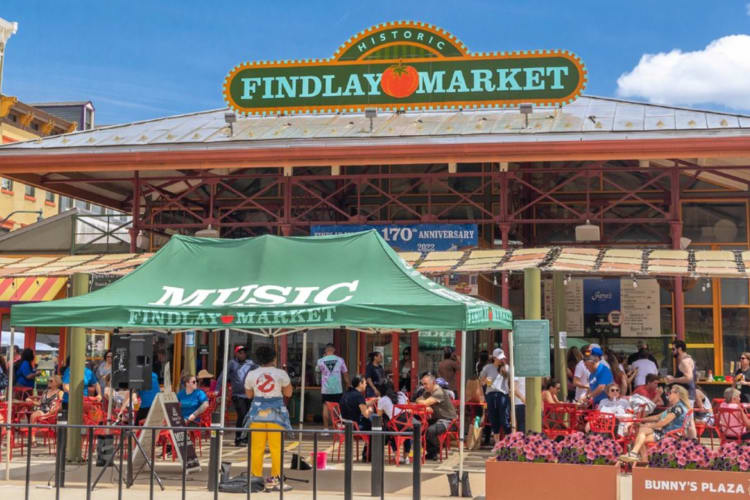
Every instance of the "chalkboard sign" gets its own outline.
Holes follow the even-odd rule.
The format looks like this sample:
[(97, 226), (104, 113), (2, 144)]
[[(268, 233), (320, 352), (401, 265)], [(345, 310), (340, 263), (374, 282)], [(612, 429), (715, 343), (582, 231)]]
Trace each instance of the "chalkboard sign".
[(545, 377), (550, 376), (550, 357), (549, 320), (515, 320), (513, 332), (513, 348), (514, 374), (518, 377)]
[[(179, 402), (174, 392), (162, 392), (157, 394), (154, 400), (144, 423), (144, 427), (159, 426), (166, 424), (170, 427), (184, 427), (185, 423), (181, 415)], [(186, 472), (196, 472), (201, 470), (194, 446), (188, 435), (187, 445), (185, 449), (185, 442), (186, 432), (174, 431), (170, 428), (169, 434), (176, 446), (175, 452), (181, 463), (183, 459), (183, 449), (186, 453)], [(151, 446), (151, 431), (146, 431), (141, 433), (139, 440), (144, 450), (149, 450)], [(137, 471), (142, 467), (143, 458), (137, 453), (134, 457), (134, 465)]]

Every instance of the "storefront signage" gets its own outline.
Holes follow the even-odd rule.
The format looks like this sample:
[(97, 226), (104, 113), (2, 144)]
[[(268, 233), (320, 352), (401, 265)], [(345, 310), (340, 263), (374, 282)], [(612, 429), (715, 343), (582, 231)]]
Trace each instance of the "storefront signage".
[(354, 112), (370, 108), (389, 110), (488, 108), (529, 103), (543, 105), (569, 103), (580, 95), (586, 83), (586, 72), (580, 59), (569, 51), (545, 50), (481, 53), (470, 53), (454, 35), (427, 23), (400, 21), (373, 26), (352, 37), (329, 59), (248, 62), (235, 66), (226, 77), (223, 89), (225, 99), (230, 107), (242, 114), (263, 114)]
[(549, 320), (514, 320), (513, 325), (513, 359), (515, 376), (522, 377), (546, 377), (550, 375), (550, 351)]
[[(660, 335), (660, 299), (658, 282), (654, 279), (639, 279), (635, 288), (632, 279), (581, 279), (573, 278), (565, 287), (566, 313), (566, 326), (568, 334), (573, 337), (656, 337)], [(545, 280), (545, 317), (551, 318), (553, 309), (552, 280)]]
[(389, 224), (387, 225), (317, 225), (311, 227), (311, 235), (316, 236), (344, 234), (374, 229), (394, 248), (400, 251), (414, 251), (423, 252), (456, 250), (461, 248), (474, 247), (478, 246), (478, 233), (476, 224), (421, 224), (403, 225)]

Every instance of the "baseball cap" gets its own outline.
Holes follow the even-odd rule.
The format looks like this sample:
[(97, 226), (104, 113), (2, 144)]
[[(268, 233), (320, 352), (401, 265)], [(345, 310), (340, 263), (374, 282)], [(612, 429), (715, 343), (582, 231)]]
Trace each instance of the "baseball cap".
[(243, 345), (239, 345), (235, 347), (234, 352), (235, 354), (239, 352), (240, 351), (245, 351), (246, 349), (247, 348)]
[(601, 348), (597, 346), (598, 347), (593, 347), (591, 350), (591, 354), (595, 356), (597, 356), (601, 358), (603, 356), (603, 352)]
[(501, 348), (498, 348), (494, 349), (492, 354), (493, 358), (495, 358), (501, 360), (505, 359), (506, 357), (503, 350)]

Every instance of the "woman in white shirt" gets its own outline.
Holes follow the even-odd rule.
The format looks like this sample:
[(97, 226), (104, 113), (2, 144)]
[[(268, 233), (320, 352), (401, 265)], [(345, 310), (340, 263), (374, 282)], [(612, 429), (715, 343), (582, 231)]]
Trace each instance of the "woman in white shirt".
[[(380, 393), (384, 395), (377, 400), (377, 412), (380, 417), (386, 416), (385, 423), (395, 420), (402, 424), (407, 423), (407, 415), (395, 405), (408, 404), (408, 399), (404, 393), (400, 391), (396, 392), (392, 382), (388, 381), (387, 383), (379, 388)], [(406, 461), (408, 462), (408, 457), (411, 447), (411, 440), (404, 441), (404, 455), (407, 457)], [(391, 449), (395, 450), (395, 440), (392, 436), (388, 436), (387, 442)]]

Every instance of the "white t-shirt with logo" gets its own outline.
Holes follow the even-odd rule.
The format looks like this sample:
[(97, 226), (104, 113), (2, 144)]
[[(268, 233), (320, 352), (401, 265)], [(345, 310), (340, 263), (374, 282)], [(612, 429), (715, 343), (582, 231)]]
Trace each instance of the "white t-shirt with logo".
[(289, 376), (285, 371), (275, 367), (261, 367), (249, 372), (245, 379), (245, 388), (254, 391), (254, 398), (278, 398), (283, 396), (282, 391), (282, 387), (288, 386), (291, 382)]
[[(581, 359), (575, 367), (574, 376), (579, 379), (585, 383), (588, 383), (590, 373), (585, 364)], [(588, 389), (576, 387), (575, 398), (578, 402), (586, 393)]]

